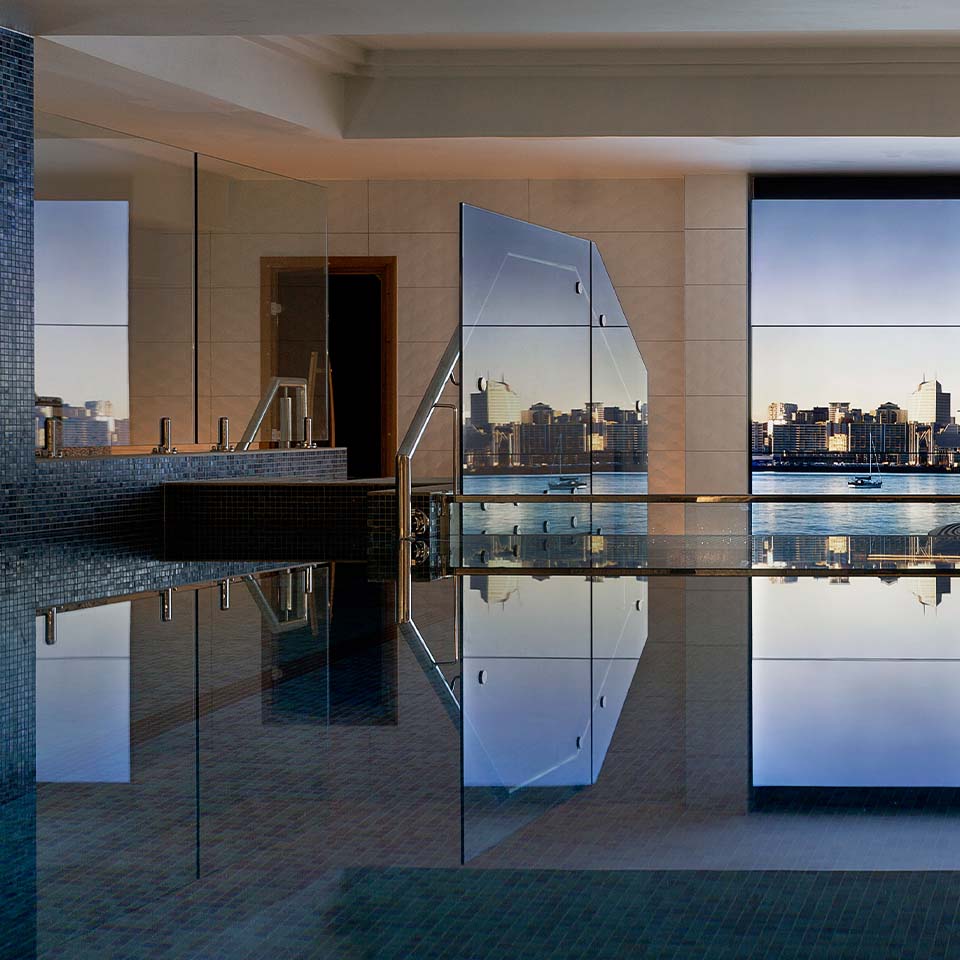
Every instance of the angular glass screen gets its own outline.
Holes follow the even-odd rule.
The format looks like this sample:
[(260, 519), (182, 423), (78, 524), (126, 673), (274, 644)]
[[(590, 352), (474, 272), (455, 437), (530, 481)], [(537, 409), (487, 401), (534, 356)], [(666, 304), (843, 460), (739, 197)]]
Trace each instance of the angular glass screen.
[(589, 324), (590, 246), (588, 241), (464, 204), (462, 205), (461, 246), (463, 286), (462, 290), (463, 326), (585, 326)]

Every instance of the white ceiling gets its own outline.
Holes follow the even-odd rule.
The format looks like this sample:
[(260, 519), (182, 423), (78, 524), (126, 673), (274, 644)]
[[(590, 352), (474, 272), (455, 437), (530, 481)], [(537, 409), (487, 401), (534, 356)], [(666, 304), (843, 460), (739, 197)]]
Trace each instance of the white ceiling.
[[(590, 6), (579, 0), (487, 0), (482, 4), (432, 0), (344, 2), (293, 0), (134, 0), (29, 0), (30, 16), (49, 33), (75, 34), (37, 43), (37, 103), (42, 109), (297, 177), (321, 179), (619, 178), (717, 171), (784, 172), (956, 172), (960, 165), (960, 121), (960, 7), (931, 0), (837, 0), (787, 4), (773, 0), (598, 0)], [(10, 0), (0, 0), (0, 18), (10, 15)]]
[(956, 31), (959, 27), (956, 0), (687, 0), (452, 0), (268, 0), (4, 0), (0, 0), (0, 22), (35, 34), (112, 35), (304, 35), (315, 34), (353, 36), (483, 34), (638, 34), (738, 34), (746, 39), (755, 34), (791, 34), (871, 32), (900, 33), (901, 40), (917, 32)]

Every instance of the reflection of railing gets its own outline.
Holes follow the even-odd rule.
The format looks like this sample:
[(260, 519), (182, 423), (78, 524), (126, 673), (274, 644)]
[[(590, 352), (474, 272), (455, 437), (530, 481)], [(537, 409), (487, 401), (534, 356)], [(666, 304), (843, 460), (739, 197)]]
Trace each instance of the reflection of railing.
[(446, 664), (459, 664), (459, 657), (451, 661), (437, 661), (412, 619), (400, 624), (399, 628), (432, 686), (433, 686), (451, 720), (459, 728), (461, 707), (453, 688), (457, 678), (448, 682), (441, 668)]
[(313, 591), (313, 567), (304, 567), (281, 571), (279, 584), (280, 596), (279, 610), (275, 610), (266, 596), (257, 578), (252, 575), (246, 575), (242, 578), (261, 613), (266, 620), (272, 633), (277, 634), (301, 628), (309, 624), (309, 598)]
[(434, 411), (439, 407), (451, 407), (454, 411), (454, 485), (459, 471), (459, 441), (460, 427), (458, 407), (454, 404), (441, 404), (440, 399), (444, 389), (453, 376), (460, 357), (460, 340), (459, 331), (455, 331), (437, 366), (397, 453), (396, 467), (397, 504), (399, 536), (401, 540), (409, 540), (412, 536), (412, 481), (411, 462)]
[(247, 451), (256, 436), (271, 405), (281, 390), (294, 392), (294, 399), (287, 396), (282, 397), (280, 425), (280, 447), (289, 447), (296, 441), (303, 441), (303, 426), (307, 411), (307, 380), (302, 378), (290, 378), (274, 377), (254, 412), (237, 446), (237, 450)]

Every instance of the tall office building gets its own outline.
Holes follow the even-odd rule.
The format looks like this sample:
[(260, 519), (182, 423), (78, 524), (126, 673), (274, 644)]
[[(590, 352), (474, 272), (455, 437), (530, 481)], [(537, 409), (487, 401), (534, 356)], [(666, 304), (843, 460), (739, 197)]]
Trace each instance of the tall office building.
[(924, 380), (920, 382), (911, 395), (908, 404), (909, 420), (918, 423), (924, 423), (947, 424), (953, 422), (950, 414), (951, 394), (943, 391), (940, 382)]
[(476, 427), (491, 424), (506, 424), (521, 422), (521, 402), (519, 397), (506, 382), (489, 380), (485, 382), (484, 389), (470, 395), (471, 422)]

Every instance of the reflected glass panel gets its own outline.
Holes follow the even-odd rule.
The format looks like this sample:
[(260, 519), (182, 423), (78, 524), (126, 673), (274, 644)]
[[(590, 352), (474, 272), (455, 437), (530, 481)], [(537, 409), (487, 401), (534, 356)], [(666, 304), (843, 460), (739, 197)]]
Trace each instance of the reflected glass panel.
[(157, 443), (159, 418), (171, 417), (175, 444), (195, 442), (193, 264), (194, 256), (193, 153), (38, 112), (35, 121), (35, 326), (35, 429), (41, 445), (45, 418), (61, 422), (61, 445), (68, 449), (140, 447), (146, 450)]
[(461, 611), (463, 715), (464, 858), (468, 860), (495, 846), (557, 804), (598, 781), (647, 639), (647, 584), (643, 578), (605, 578), (569, 576), (531, 576), (520, 570), (515, 574), (469, 575), (463, 583)]
[[(753, 582), (753, 729), (755, 786), (814, 787), (955, 787), (960, 785), (960, 741), (955, 690), (960, 674), (960, 657), (956, 652), (957, 612), (951, 577), (933, 575), (922, 577), (845, 578), (840, 572), (828, 579), (780, 578)], [(829, 608), (831, 617), (817, 615)]]
[(535, 578), (528, 576), (484, 576), (467, 577), (463, 594), (463, 651), (465, 657), (590, 657), (590, 582), (579, 578)]
[[(37, 903), (38, 951), (45, 954), (69, 939), (90, 935), (93, 929), (129, 916), (130, 907), (149, 904), (196, 880), (198, 860), (196, 698), (196, 591), (184, 589), (38, 611), (36, 633), (37, 885), (43, 892)], [(83, 890), (100, 894), (78, 896), (78, 882)]]
[[(203, 368), (197, 385), (201, 408), (200, 439), (215, 440), (219, 417), (229, 417), (232, 435), (239, 440), (274, 377), (306, 380), (306, 408), (301, 410), (292, 390), (292, 440), (302, 439), (302, 416), (311, 417), (314, 440), (326, 440), (330, 434), (327, 304), (326, 192), (320, 186), (200, 155), (198, 159), (198, 239), (200, 312), (209, 317), (209, 325), (201, 325), (201, 336), (206, 334), (211, 366)], [(275, 400), (255, 437), (254, 446), (289, 446), (281, 413), (282, 401)]]
[(130, 783), (130, 647), (131, 603), (122, 602), (58, 613), (52, 625), (44, 615), (36, 617), (36, 736), (37, 782)]
[(600, 776), (625, 703), (639, 665), (639, 659), (629, 658), (608, 659), (596, 658), (592, 662), (593, 688), (593, 715), (591, 754), (593, 767), (591, 781), (595, 783)]
[(648, 586), (646, 578), (618, 577), (611, 578), (595, 577), (592, 583), (592, 594), (593, 656), (606, 659), (625, 658), (638, 658), (643, 650), (647, 639), (649, 610), (648, 597)]

